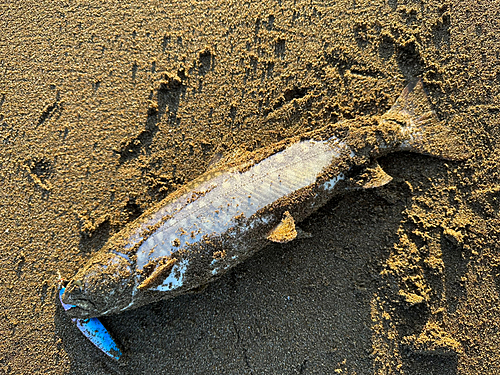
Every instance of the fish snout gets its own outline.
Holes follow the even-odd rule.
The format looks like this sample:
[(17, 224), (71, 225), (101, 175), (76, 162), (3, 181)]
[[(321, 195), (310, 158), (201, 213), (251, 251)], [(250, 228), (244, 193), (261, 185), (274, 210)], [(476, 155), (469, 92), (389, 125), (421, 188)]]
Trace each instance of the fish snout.
[(94, 304), (87, 298), (83, 292), (80, 280), (71, 280), (68, 284), (61, 298), (62, 303), (67, 305), (71, 305), (67, 311), (70, 316), (75, 317), (87, 317), (91, 315), (93, 310), (94, 312), (96, 308)]
[(123, 307), (131, 305), (134, 285), (133, 280), (133, 269), (130, 260), (123, 256), (112, 253), (104, 253), (94, 258), (79, 271), (68, 284), (62, 298), (62, 303), (74, 306), (67, 310), (68, 315), (77, 318), (96, 317), (120, 311)]

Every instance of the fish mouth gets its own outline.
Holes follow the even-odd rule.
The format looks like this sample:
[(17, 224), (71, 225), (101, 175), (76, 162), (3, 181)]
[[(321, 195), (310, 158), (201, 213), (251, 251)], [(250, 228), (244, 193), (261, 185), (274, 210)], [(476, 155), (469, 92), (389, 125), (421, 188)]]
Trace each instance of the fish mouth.
[(98, 314), (95, 313), (95, 307), (93, 303), (82, 296), (76, 296), (65, 288), (63, 287), (59, 292), (59, 298), (62, 305), (64, 309), (69, 316), (73, 318), (89, 318), (93, 316)]
[(76, 305), (75, 305), (67, 310), (66, 311), (67, 315), (72, 318), (79, 318), (77, 319), (85, 318), (89, 318), (93, 317), (93, 316), (92, 312), (81, 307)]
[(69, 293), (63, 293), (61, 300), (63, 306), (69, 316), (78, 318), (81, 317), (91, 317), (96, 312), (95, 306), (92, 302), (84, 298), (79, 297), (75, 298)]
[(73, 298), (70, 296), (66, 298), (63, 298), (63, 302), (70, 305), (73, 305), (72, 310), (75, 306), (83, 310), (90, 311), (95, 310), (95, 305), (90, 301), (86, 299), (82, 298)]

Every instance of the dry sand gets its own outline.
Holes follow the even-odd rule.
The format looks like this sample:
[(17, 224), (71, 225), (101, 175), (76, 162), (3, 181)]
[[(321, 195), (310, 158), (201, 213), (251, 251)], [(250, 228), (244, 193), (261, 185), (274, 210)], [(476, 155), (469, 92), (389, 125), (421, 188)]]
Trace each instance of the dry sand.
[[(0, 6), (0, 321), (0, 373), (17, 374), (500, 374), (500, 256), (498, 251), (500, 198), (499, 149), (500, 132), (499, 1), (342, 0), (329, 3), (306, 1), (133, 1), (129, 6), (120, 1), (51, 2), (43, 1), (4, 2)], [(301, 225), (314, 236), (284, 245), (272, 245), (201, 292), (103, 319), (126, 351), (127, 358), (120, 366), (101, 353), (73, 326), (56, 299), (58, 273), (69, 279), (114, 232), (180, 185), (203, 173), (214, 154), (253, 150), (335, 120), (385, 113), (407, 82), (421, 75), (439, 118), (464, 136), (473, 153), (467, 162), (450, 162), (408, 153), (392, 154), (379, 162), (395, 180), (383, 188), (351, 193), (330, 203)]]

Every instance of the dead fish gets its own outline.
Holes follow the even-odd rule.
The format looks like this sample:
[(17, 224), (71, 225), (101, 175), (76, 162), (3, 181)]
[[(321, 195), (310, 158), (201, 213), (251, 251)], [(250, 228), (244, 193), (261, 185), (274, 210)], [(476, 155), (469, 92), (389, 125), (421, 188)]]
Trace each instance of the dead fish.
[(62, 302), (74, 306), (66, 312), (74, 318), (86, 318), (118, 313), (164, 299), (191, 292), (214, 280), (271, 242), (289, 242), (301, 234), (296, 224), (310, 215), (332, 198), (348, 189), (374, 188), (389, 183), (391, 179), (376, 162), (377, 158), (392, 152), (409, 151), (455, 160), (468, 157), (460, 138), (437, 119), (425, 94), (421, 79), (406, 87), (391, 109), (382, 116), (343, 121), (297, 137), (283, 141), (237, 159), (219, 162), (214, 168), (164, 199), (111, 238), (70, 281), (62, 297)]

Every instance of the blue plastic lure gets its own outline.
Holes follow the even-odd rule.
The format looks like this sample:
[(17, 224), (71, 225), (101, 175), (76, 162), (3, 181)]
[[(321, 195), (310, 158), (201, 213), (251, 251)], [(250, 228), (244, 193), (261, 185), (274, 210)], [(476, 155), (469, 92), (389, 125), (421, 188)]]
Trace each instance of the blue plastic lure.
[[(72, 320), (83, 334), (96, 346), (107, 355), (116, 360), (120, 360), (122, 353), (108, 331), (103, 325), (98, 318), (92, 318), (82, 319), (72, 318)], [(67, 311), (76, 306), (64, 303), (62, 300), (62, 296), (66, 288), (62, 287), (59, 292), (59, 297), (64, 310)]]

